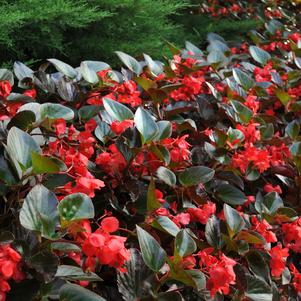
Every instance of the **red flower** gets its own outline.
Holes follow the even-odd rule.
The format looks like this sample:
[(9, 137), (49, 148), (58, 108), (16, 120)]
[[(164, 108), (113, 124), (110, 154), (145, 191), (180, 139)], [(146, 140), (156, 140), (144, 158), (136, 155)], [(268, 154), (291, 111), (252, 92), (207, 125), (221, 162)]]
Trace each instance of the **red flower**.
[(103, 231), (108, 227), (110, 231), (115, 229), (112, 227), (116, 227), (116, 222), (111, 223), (106, 221), (104, 224), (105, 229), (101, 227), (89, 236), (85, 241), (82, 248), (84, 254), (88, 257), (85, 262), (85, 266), (90, 270), (94, 270), (96, 262), (94, 258), (97, 258), (101, 264), (109, 265), (109, 266), (117, 268), (121, 271), (126, 271), (123, 267), (125, 261), (129, 259), (130, 255), (128, 251), (124, 245), (126, 238), (121, 236), (111, 235), (107, 232)]
[(259, 221), (255, 216), (251, 216), (251, 221), (253, 225), (253, 229), (263, 236), (265, 239), (267, 243), (276, 242), (277, 242), (277, 239), (276, 234), (269, 230), (273, 229), (272, 228), (270, 224), (265, 220)]
[(122, 133), (128, 128), (132, 126), (133, 126), (134, 122), (133, 120), (125, 120), (120, 122), (118, 121), (113, 121), (111, 125), (111, 129), (116, 135), (120, 135)]
[(65, 133), (66, 131), (66, 121), (62, 118), (58, 118), (60, 119), (56, 119), (53, 124), (54, 127), (56, 132), (56, 135), (59, 136)]
[(105, 217), (101, 222), (101, 226), (103, 230), (109, 233), (111, 233), (117, 231), (119, 227), (119, 221), (114, 217)]
[(12, 88), (12, 86), (9, 81), (5, 80), (4, 81), (0, 81), (0, 96), (2, 97), (6, 97), (10, 95)]
[(235, 284), (236, 276), (233, 269), (236, 263), (236, 261), (226, 256), (222, 253), (218, 256), (209, 255), (213, 252), (213, 248), (208, 248), (198, 253), (200, 260), (200, 265), (205, 271), (209, 273), (209, 278), (207, 282), (207, 287), (210, 291), (211, 297), (214, 297), (218, 292), (227, 296), (230, 292), (230, 285)]
[(294, 277), (292, 283), (296, 291), (299, 293), (301, 292), (301, 275), (294, 265), (292, 264), (290, 264), (290, 268), (292, 273)]
[(271, 184), (266, 184), (264, 187), (264, 191), (267, 193), (272, 192), (276, 192), (280, 194), (282, 193), (281, 187), (278, 185), (274, 186)]
[(32, 98), (35, 99), (37, 95), (37, 93), (35, 89), (28, 89), (30, 90), (25, 90), (23, 93), (23, 94)]
[(278, 245), (274, 247), (270, 250), (271, 259), (270, 262), (271, 272), (272, 276), (276, 277), (280, 277), (285, 268), (286, 260), (286, 259), (289, 255), (289, 253), (288, 248), (283, 248), (283, 250), (281, 245)]
[(290, 249), (297, 253), (301, 253), (301, 218), (299, 217), (295, 222), (291, 223), (287, 223), (282, 225), (282, 229), (284, 236), (285, 243), (287, 244)]
[(0, 248), (0, 301), (5, 300), (6, 298), (6, 294), (9, 290), (10, 292), (10, 287), (8, 283), (8, 280), (12, 279), (18, 282), (19, 281), (23, 280), (25, 277), (20, 268), (21, 257), (20, 254), (10, 247), (10, 245), (1, 245)]
[(195, 221), (200, 222), (200, 223), (205, 225), (210, 217), (214, 214), (215, 214), (216, 209), (216, 205), (214, 203), (210, 202), (209, 202), (206, 204), (202, 205), (198, 208), (188, 208), (187, 211), (190, 215), (191, 221)]

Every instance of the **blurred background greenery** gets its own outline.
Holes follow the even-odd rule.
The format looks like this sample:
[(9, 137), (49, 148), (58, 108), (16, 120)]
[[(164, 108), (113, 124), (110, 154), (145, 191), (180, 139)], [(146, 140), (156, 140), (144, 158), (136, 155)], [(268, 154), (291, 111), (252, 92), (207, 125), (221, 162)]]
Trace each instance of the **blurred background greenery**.
[(238, 38), (257, 26), (261, 22), (250, 19), (228, 18), (213, 18), (208, 14), (199, 13), (203, 1), (199, 0), (45, 0), (5, 0), (0, 2), (0, 48), (1, 64), (6, 66), (17, 60), (29, 63), (42, 61), (47, 58), (55, 57), (77, 66), (81, 60), (103, 60), (114, 66), (118, 60), (113, 51), (120, 50), (134, 56), (145, 52), (157, 58), (161, 58), (166, 39), (167, 40), (181, 47), (187, 39), (198, 45), (204, 43), (207, 33), (213, 31), (229, 39)]

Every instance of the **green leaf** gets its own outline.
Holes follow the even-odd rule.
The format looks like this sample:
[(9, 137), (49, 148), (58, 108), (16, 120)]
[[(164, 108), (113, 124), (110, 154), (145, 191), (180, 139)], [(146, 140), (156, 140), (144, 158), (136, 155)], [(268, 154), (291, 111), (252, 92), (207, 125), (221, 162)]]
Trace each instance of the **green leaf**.
[(33, 173), (37, 174), (50, 173), (55, 173), (61, 171), (66, 171), (67, 168), (65, 164), (60, 160), (56, 158), (43, 156), (37, 153), (33, 152), (31, 156), (32, 156), (32, 161)]
[(211, 180), (214, 176), (215, 172), (213, 169), (203, 166), (192, 166), (194, 167), (187, 168), (182, 172), (179, 175), (179, 181), (182, 185), (187, 187), (199, 184), (200, 183), (204, 184), (205, 183)]
[(294, 142), (290, 147), (289, 149), (292, 155), (295, 156), (300, 156), (301, 154), (301, 142)]
[(240, 85), (247, 91), (254, 86), (254, 80), (246, 73), (237, 68), (234, 68), (233, 71), (233, 75), (236, 82)]
[(193, 53), (195, 55), (203, 56), (203, 52), (196, 46), (192, 43), (188, 41), (185, 41), (185, 48), (189, 51)]
[(145, 61), (150, 71), (156, 76), (157, 76), (163, 72), (163, 67), (158, 63), (152, 59), (149, 55), (145, 54), (143, 54)]
[(145, 143), (152, 141), (155, 137), (158, 134), (159, 130), (158, 126), (150, 113), (141, 107), (139, 107), (136, 112), (134, 118), (135, 123), (136, 127), (142, 136), (144, 144)]
[(177, 254), (182, 257), (185, 257), (192, 254), (196, 251), (197, 247), (197, 246), (194, 240), (193, 239), (185, 229), (182, 229), (177, 235), (175, 239), (175, 246), (176, 254)]
[(109, 67), (111, 66), (106, 63), (101, 61), (95, 61), (88, 60), (81, 62), (88, 66), (89, 69), (94, 71), (97, 72), (107, 69), (111, 68)]
[(166, 260), (167, 255), (165, 251), (155, 239), (147, 232), (143, 229), (137, 225), (136, 226), (140, 248), (142, 253), (142, 257), (146, 265), (152, 270), (156, 272), (157, 272), (161, 269), (164, 264)]
[(115, 53), (117, 54), (120, 59), (124, 64), (127, 68), (139, 76), (142, 71), (142, 68), (140, 64), (136, 59), (129, 55), (120, 51), (116, 51)]
[(68, 283), (63, 285), (60, 289), (59, 295), (60, 297), (60, 301), (105, 301), (107, 300), (103, 298), (91, 291), (82, 287), (83, 286)]
[(47, 174), (43, 176), (43, 182), (42, 182), (44, 186), (51, 190), (53, 190), (59, 187), (63, 186), (69, 182), (72, 182), (74, 179), (66, 174), (67, 173), (56, 173), (54, 174)]
[(16, 127), (20, 129), (24, 130), (28, 129), (30, 125), (36, 121), (36, 116), (34, 112), (26, 110), (25, 110), (17, 113), (10, 121), (7, 126), (7, 129), (9, 129), (15, 126)]
[(277, 97), (281, 102), (283, 105), (287, 105), (289, 101), (291, 98), (288, 92), (285, 91), (280, 89), (276, 89), (275, 92), (275, 93)]
[[(238, 143), (235, 141), (239, 140), (241, 143), (245, 138), (245, 137), (243, 133), (239, 130), (238, 129), (234, 129), (231, 127), (230, 127), (227, 132), (228, 137), (229, 141), (229, 142), (233, 143), (231, 142), (235, 142)], [(237, 145), (236, 143), (235, 145)]]
[(258, 277), (247, 274), (246, 276), (247, 280), (247, 290), (245, 294), (245, 296), (249, 298), (252, 301), (272, 301), (273, 299), (273, 295), (271, 289), (266, 283), (266, 282), (259, 278)]
[(113, 133), (110, 128), (110, 127), (106, 122), (102, 121), (96, 128), (94, 134), (95, 132), (95, 136), (103, 143), (107, 143), (106, 142), (108, 138), (109, 137), (113, 135)]
[(21, 81), (25, 78), (32, 78), (33, 76), (34, 71), (22, 63), (22, 62), (17, 61), (14, 63), (13, 70), (14, 68), (14, 73), (18, 79), (20, 81)]
[(261, 126), (260, 129), (260, 133), (261, 139), (266, 140), (268, 140), (272, 138), (274, 134), (274, 127), (272, 123), (268, 123), (266, 124)]
[(288, 124), (285, 129), (286, 134), (292, 139), (294, 140), (298, 137), (300, 130), (300, 124), (295, 120), (294, 120)]
[(0, 69), (0, 80), (2, 81), (7, 80), (13, 87), (14, 81), (14, 76), (12, 72), (6, 69)]
[(87, 62), (83, 61), (80, 66), (80, 71), (83, 77), (88, 83), (92, 84), (96, 84), (100, 81), (99, 80), (97, 73), (91, 68), (89, 68), (89, 66)]
[(95, 214), (94, 211), (94, 207), (92, 201), (86, 194), (82, 193), (75, 193), (67, 196), (59, 203), (58, 208), (59, 213), (62, 219), (69, 222), (79, 220), (93, 218)]
[(159, 130), (158, 134), (156, 138), (156, 140), (160, 140), (159, 141), (170, 137), (172, 133), (172, 125), (170, 121), (167, 121), (164, 120), (157, 122), (157, 125)]
[(253, 115), (253, 113), (250, 109), (240, 102), (235, 100), (231, 100), (230, 102), (233, 107), (234, 111), (238, 114), (239, 118), (245, 123), (248, 123), (251, 119)]
[(3, 155), (1, 156), (0, 157), (0, 178), (3, 182), (7, 184), (12, 185), (16, 184), (18, 181), (15, 174), (13, 170), (13, 167), (11, 166), (9, 161)]
[(271, 214), (275, 214), (278, 209), (285, 206), (284, 205), (282, 198), (281, 198), (278, 193), (274, 192), (270, 192), (265, 195), (263, 199), (263, 203), (262, 204), (264, 205), (263, 208), (266, 213)]
[(256, 250), (250, 250), (246, 256), (246, 257), (250, 270), (258, 277), (264, 280), (265, 282), (270, 283), (270, 272), (269, 268), (262, 255)]
[(224, 53), (218, 50), (212, 50), (207, 57), (207, 61), (212, 65), (218, 65), (220, 63), (225, 63), (227, 61), (227, 57), (224, 54)]
[(8, 132), (7, 141), (7, 151), (11, 157), (21, 164), (21, 169), (26, 169), (30, 167), (32, 163), (31, 156), (32, 152), (40, 153), (41, 152), (40, 148), (32, 137), (27, 133), (23, 131), (16, 127), (12, 127)]
[(176, 184), (176, 177), (174, 173), (170, 170), (163, 166), (160, 166), (157, 171), (157, 174), (158, 178), (166, 184), (172, 187), (174, 187)]
[(238, 233), (239, 232), (244, 228), (245, 224), (244, 220), (237, 211), (230, 206), (226, 204), (224, 204), (223, 210), (224, 208), (224, 213), (226, 220), (227, 224), (230, 229), (231, 235), (232, 233), (231, 237)]
[(247, 169), (245, 174), (245, 178), (249, 181), (256, 181), (260, 176), (260, 172), (256, 169), (252, 169), (250, 165), (249, 165)]
[(25, 228), (31, 230), (40, 232), (42, 236), (51, 239), (56, 238), (55, 230), (59, 223), (59, 218), (57, 210), (57, 206), (58, 202), (56, 197), (54, 193), (50, 191), (45, 187), (40, 184), (33, 187), (26, 197), (22, 206), (19, 217), (21, 225)]
[(43, 103), (42, 105), (41, 103), (40, 109), (41, 119), (49, 118), (50, 119), (57, 119), (62, 118), (66, 120), (72, 120), (74, 117), (74, 111), (71, 109), (67, 107), (60, 104), (52, 103)]
[(206, 288), (206, 278), (204, 274), (204, 273), (199, 270), (186, 270), (186, 274), (187, 272), (192, 278), (196, 285), (197, 290), (202, 290)]
[(290, 222), (294, 221), (298, 218), (298, 214), (297, 213), (293, 208), (287, 207), (280, 207), (276, 212), (275, 219), (280, 222), (284, 223), (285, 222)]
[(77, 76), (77, 72), (74, 68), (67, 64), (57, 59), (51, 58), (53, 59), (47, 59), (49, 62), (53, 64), (58, 71), (63, 73), (65, 75), (70, 78), (75, 78)]
[[(166, 216), (158, 216), (153, 224), (153, 226), (161, 230), (163, 230), (175, 237), (178, 233), (180, 230), (180, 229), (171, 219)], [(158, 226), (155, 224), (158, 223)]]
[(266, 65), (267, 63), (271, 58), (270, 54), (264, 50), (256, 46), (250, 46), (249, 49), (251, 55), (253, 59), (263, 65)]
[(66, 253), (73, 252), (81, 252), (81, 248), (75, 244), (67, 242), (52, 242), (50, 246), (51, 250), (59, 251), (62, 252)]
[(172, 290), (170, 291), (162, 292), (158, 294), (156, 301), (171, 301), (169, 300), (178, 301), (183, 301), (183, 299), (181, 293), (177, 291), (172, 291)]
[(184, 270), (183, 266), (181, 263), (181, 262), (176, 261), (172, 261), (168, 256), (167, 258), (167, 262), (170, 268), (170, 278), (174, 279), (183, 283), (188, 286), (193, 287), (197, 287), (196, 283), (193, 279), (191, 275), (188, 272), (187, 274), (187, 270)]
[(91, 105), (81, 107), (78, 111), (79, 119), (87, 121), (91, 119), (98, 114), (101, 109), (101, 106)]
[(59, 265), (56, 272), (55, 277), (62, 278), (67, 280), (76, 281), (80, 280), (83, 281), (102, 281), (102, 280), (97, 274), (90, 272), (85, 272), (79, 267), (68, 265)]
[(242, 205), (246, 200), (246, 196), (242, 191), (235, 187), (229, 184), (220, 184), (216, 189), (216, 196), (220, 199), (226, 203), (233, 205)]
[(147, 194), (147, 209), (148, 211), (152, 211), (161, 207), (161, 205), (156, 195), (156, 190), (155, 185), (153, 179), (151, 179), (148, 189)]
[(147, 91), (151, 89), (156, 89), (157, 87), (157, 86), (156, 82), (148, 78), (142, 77), (135, 77), (134, 79), (137, 84), (144, 90)]
[(112, 100), (108, 98), (104, 98), (103, 101), (104, 107), (108, 114), (114, 118), (114, 120), (122, 121), (128, 119), (132, 119), (134, 116), (131, 110), (124, 105), (116, 101)]
[(206, 224), (205, 229), (205, 236), (208, 243), (212, 246), (217, 249), (220, 249), (222, 245), (220, 229), (220, 223), (216, 216), (214, 214), (213, 216), (209, 218)]
[(247, 230), (249, 231), (243, 231), (239, 232), (237, 236), (236, 237), (237, 240), (243, 240), (249, 243), (256, 244), (261, 244), (265, 245), (266, 243), (266, 241), (263, 236), (261, 236), (258, 232), (251, 230)]
[(53, 278), (56, 272), (59, 261), (58, 257), (45, 248), (39, 248), (41, 249), (35, 248), (39, 250), (37, 251), (32, 255), (28, 258), (26, 258), (27, 263), (31, 269), (35, 269), (40, 275), (40, 276), (44, 281), (45, 282), (50, 282)]
[(149, 149), (160, 161), (164, 161), (167, 165), (170, 163), (170, 153), (167, 149), (167, 148), (161, 145), (154, 145), (154, 144), (150, 146)]
[(125, 262), (125, 266), (126, 272), (117, 271), (117, 277), (118, 291), (122, 294), (125, 301), (142, 300), (147, 296), (149, 295), (149, 288), (155, 289), (159, 283), (155, 276), (155, 273), (148, 268), (143, 261), (140, 253), (137, 249), (131, 248), (130, 251), (130, 260)]

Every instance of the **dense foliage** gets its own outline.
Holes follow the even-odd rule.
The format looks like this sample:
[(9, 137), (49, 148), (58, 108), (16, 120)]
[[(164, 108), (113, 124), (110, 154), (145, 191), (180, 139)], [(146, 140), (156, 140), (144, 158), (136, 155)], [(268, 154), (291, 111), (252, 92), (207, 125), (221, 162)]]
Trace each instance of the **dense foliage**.
[(38, 0), (15, 0), (13, 1), (1, 1), (0, 6), (1, 19), (0, 26), (0, 53), (1, 62), (13, 62), (17, 59), (24, 61), (34, 61), (54, 56), (65, 60), (70, 63), (76, 64), (84, 59), (103, 59), (110, 60), (113, 64), (117, 61), (114, 54), (115, 49), (119, 49), (136, 56), (146, 50), (151, 54), (159, 56), (165, 40), (175, 41), (183, 41), (184, 37), (183, 29), (168, 18), (187, 6), (187, 2), (179, 0), (122, 0), (54, 0), (50, 1)]
[(301, 17), (299, 13), (301, 8), (300, 1), (288, 0), (239, 0), (241, 1), (234, 0), (226, 1), (220, 0), (191, 0), (189, 8), (183, 11), (175, 17), (177, 23), (182, 25), (184, 28), (186, 39), (200, 46), (206, 39), (208, 32), (214, 32), (231, 41), (240, 41), (245, 39), (249, 31), (264, 26), (265, 19), (270, 17), (284, 19), (285, 23), (296, 24), (300, 24)]
[(182, 51), (170, 44), (172, 59), (154, 60), (146, 53), (141, 61), (123, 52), (115, 52), (124, 65), (120, 73), (101, 61), (83, 61), (77, 69), (57, 59), (49, 59), (36, 72), (17, 60), (13, 70), (0, 69), (1, 124), (0, 173), (1, 216), (0, 253), (0, 300), (66, 300), (70, 301), (125, 300), (247, 300), (256, 301), (299, 300), (301, 292), (301, 213), (300, 204), (301, 158), (300, 120), (301, 102), (301, 34), (297, 32), (296, 19), (282, 19), (282, 23), (267, 13), (265, 29), (260, 32), (252, 31), (249, 40), (236, 45), (227, 43), (220, 35), (208, 34), (206, 49), (202, 50), (188, 41)]

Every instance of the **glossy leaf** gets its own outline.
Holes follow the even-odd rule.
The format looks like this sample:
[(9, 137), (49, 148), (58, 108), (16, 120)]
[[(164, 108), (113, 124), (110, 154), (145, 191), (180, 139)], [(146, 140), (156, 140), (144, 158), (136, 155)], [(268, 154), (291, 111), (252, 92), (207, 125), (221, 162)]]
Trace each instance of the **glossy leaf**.
[(59, 293), (60, 299), (62, 301), (106, 301), (106, 299), (105, 299), (91, 291), (82, 287), (82, 286), (74, 284), (68, 283), (62, 286)]
[(266, 65), (267, 63), (271, 58), (270, 54), (264, 50), (256, 46), (250, 46), (249, 49), (251, 55), (253, 59), (263, 65)]
[(108, 98), (104, 98), (103, 101), (104, 106), (107, 112), (112, 116), (114, 120), (122, 121), (128, 119), (133, 119), (134, 115), (131, 110), (124, 105), (116, 101), (112, 100)]
[(57, 226), (59, 225), (59, 216), (57, 210), (58, 201), (54, 193), (50, 191), (45, 187), (40, 184), (33, 187), (26, 197), (22, 206), (19, 217), (21, 225), (25, 228), (29, 230), (37, 231), (41, 233), (41, 235), (49, 239), (55, 239), (56, 235), (55, 231)]
[(233, 70), (233, 74), (234, 78), (238, 84), (240, 84), (246, 91), (253, 87), (254, 85), (254, 80), (247, 74), (239, 69), (235, 68)]
[(194, 240), (185, 229), (183, 229), (179, 231), (175, 239), (175, 249), (178, 255), (182, 257), (186, 257), (186, 256), (190, 255), (196, 251), (197, 247), (197, 246)]
[(134, 118), (135, 124), (143, 139), (144, 143), (146, 143), (152, 141), (155, 137), (158, 134), (159, 130), (158, 126), (150, 113), (141, 107), (139, 107), (136, 112)]
[(174, 173), (170, 170), (163, 166), (160, 166), (157, 171), (157, 174), (158, 178), (166, 184), (172, 187), (176, 185), (176, 177)]
[(224, 208), (224, 213), (226, 220), (228, 226), (232, 234), (234, 235), (241, 231), (244, 228), (245, 224), (244, 220), (238, 212), (230, 206), (226, 204), (224, 204), (223, 210)]
[(36, 174), (51, 173), (55, 173), (61, 171), (66, 171), (67, 168), (65, 164), (60, 160), (56, 158), (43, 156), (37, 153), (33, 152), (32, 155), (32, 162), (33, 172)]
[(246, 196), (242, 191), (235, 187), (229, 184), (220, 184), (216, 189), (216, 196), (220, 199), (226, 203), (233, 205), (242, 205), (246, 200)]
[(99, 79), (97, 74), (96, 73), (93, 69), (89, 68), (89, 64), (88, 66), (87, 62), (83, 61), (80, 66), (80, 71), (84, 79), (89, 83), (94, 84), (98, 83)]
[(56, 277), (68, 280), (75, 281), (79, 281), (77, 280), (84, 281), (102, 281), (102, 280), (97, 274), (90, 272), (85, 272), (79, 267), (68, 265), (59, 265), (56, 273), (55, 276)]
[(136, 59), (129, 55), (120, 51), (118, 51), (114, 52), (117, 54), (120, 59), (128, 69), (135, 73), (135, 74), (140, 75), (141, 71), (142, 73), (142, 68), (138, 61)]
[(203, 184), (211, 180), (214, 176), (215, 172), (213, 169), (203, 166), (192, 166), (194, 167), (187, 168), (182, 172), (179, 175), (179, 182), (184, 186), (192, 186), (201, 183)]
[(146, 265), (152, 270), (156, 272), (157, 272), (161, 269), (165, 262), (166, 258), (167, 255), (165, 251), (155, 239), (147, 232), (143, 229), (137, 225), (136, 227), (138, 236), (138, 239), (142, 255), (142, 257)]
[(57, 119), (61, 118), (67, 120), (72, 120), (74, 117), (74, 111), (71, 109), (67, 107), (60, 104), (52, 103), (43, 103), (42, 105), (41, 103), (40, 110), (41, 118), (43, 119), (47, 118), (52, 119)]
[(31, 156), (33, 152), (37, 153), (41, 152), (40, 148), (32, 137), (27, 133), (23, 131), (16, 127), (12, 127), (8, 132), (7, 141), (7, 151), (11, 157), (21, 164), (21, 169), (26, 169), (30, 167), (32, 163), (32, 158)]
[(57, 59), (51, 58), (53, 59), (48, 59), (49, 62), (53, 64), (58, 71), (63, 73), (65, 75), (70, 78), (75, 78), (77, 76), (77, 72), (74, 68), (67, 64)]
[(175, 237), (178, 233), (179, 233), (180, 229), (169, 217), (165, 216), (158, 216), (155, 221), (156, 222), (158, 223), (161, 229), (165, 231), (171, 235)]
[(80, 193), (75, 193), (67, 196), (61, 200), (58, 206), (58, 210), (61, 218), (62, 219), (69, 222), (79, 220), (93, 218), (95, 213), (94, 212), (94, 207), (92, 201), (86, 194)]

